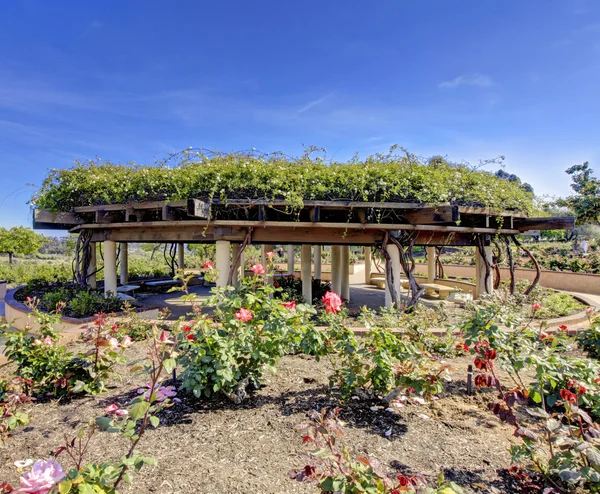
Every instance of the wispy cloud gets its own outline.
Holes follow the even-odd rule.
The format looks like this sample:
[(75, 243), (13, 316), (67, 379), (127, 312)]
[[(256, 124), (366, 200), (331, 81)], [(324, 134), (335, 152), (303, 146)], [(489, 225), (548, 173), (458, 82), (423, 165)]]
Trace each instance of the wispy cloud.
[(493, 86), (493, 80), (488, 76), (483, 74), (475, 73), (477, 74), (466, 75), (462, 75), (458, 76), (451, 80), (444, 81), (439, 83), (438, 87), (443, 88), (455, 88), (461, 86), (474, 86), (484, 88)]
[(311, 101), (304, 106), (300, 109), (298, 111), (299, 114), (306, 112), (312, 108), (318, 105), (319, 105), (325, 101), (333, 95), (333, 93), (329, 93), (329, 94), (315, 100)]

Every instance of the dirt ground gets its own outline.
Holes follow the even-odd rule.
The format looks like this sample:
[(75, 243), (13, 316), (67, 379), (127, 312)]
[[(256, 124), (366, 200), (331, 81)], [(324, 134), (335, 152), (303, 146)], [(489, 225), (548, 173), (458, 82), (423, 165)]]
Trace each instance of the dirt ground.
[[(284, 357), (276, 374), (270, 374), (264, 386), (239, 406), (224, 399), (201, 401), (180, 394), (182, 402), (165, 411), (159, 427), (148, 431), (139, 445), (139, 451), (158, 460), (158, 466), (147, 467), (135, 476), (135, 483), (122, 489), (122, 493), (227, 493), (266, 494), (318, 492), (316, 487), (290, 480), (287, 475), (289, 469), (302, 467), (305, 463), (300, 437), (295, 428), (304, 423), (310, 409), (339, 406), (339, 401), (328, 390), (329, 363), (302, 355)], [(378, 459), (390, 473), (422, 473), (433, 479), (443, 470), (447, 478), (464, 486), (467, 492), (515, 492), (495, 471), (510, 466), (509, 446), (517, 441), (512, 435), (512, 427), (501, 423), (487, 410), (486, 405), (495, 396), (492, 391), (468, 398), (465, 392), (466, 367), (470, 358), (452, 359), (452, 379), (441, 398), (424, 405), (411, 404), (394, 412), (370, 409), (382, 403), (351, 400), (342, 407), (342, 419), (346, 422), (345, 441), (354, 453)], [(86, 397), (66, 403), (37, 403), (31, 407), (30, 426), (17, 430), (0, 451), (0, 479), (19, 485), (13, 462), (17, 460), (45, 458), (63, 442), (65, 434), (71, 438), (77, 428), (103, 413), (103, 407), (114, 402), (123, 404), (134, 395), (143, 378), (132, 378), (126, 367), (122, 367), (123, 383), (95, 397)], [(101, 432), (93, 439), (88, 461), (99, 461), (117, 457), (125, 453), (128, 442), (119, 435)], [(138, 343), (128, 350), (129, 361), (143, 356), (146, 344)], [(67, 457), (60, 456), (59, 460), (65, 469), (71, 467)], [(384, 433), (390, 429), (392, 433), (388, 438)], [(3, 368), (0, 374), (8, 372), (10, 368)]]

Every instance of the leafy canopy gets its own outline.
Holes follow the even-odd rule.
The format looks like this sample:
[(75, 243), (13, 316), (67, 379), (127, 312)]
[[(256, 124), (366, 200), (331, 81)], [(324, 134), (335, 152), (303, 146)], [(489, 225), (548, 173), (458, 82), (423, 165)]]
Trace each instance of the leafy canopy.
[(9, 231), (5, 228), (0, 228), (0, 253), (9, 255), (11, 262), (13, 254), (24, 255), (33, 254), (46, 244), (47, 240), (44, 236), (36, 233), (29, 228), (20, 226), (18, 227), (12, 227)]
[(563, 200), (559, 201), (559, 205), (566, 206), (572, 209), (576, 217), (577, 224), (583, 224), (587, 223), (596, 224), (600, 224), (600, 179), (593, 176), (593, 170), (589, 166), (589, 161), (582, 164), (573, 166), (565, 171), (572, 177), (572, 182), (571, 187), (576, 194)]
[(362, 160), (354, 159), (348, 162), (324, 162), (321, 158), (312, 159), (308, 155), (295, 159), (278, 154), (256, 156), (248, 153), (212, 154), (187, 150), (174, 156), (172, 160), (151, 166), (133, 164), (123, 165), (100, 160), (75, 163), (74, 167), (66, 169), (52, 169), (31, 202), (35, 207), (52, 211), (66, 211), (74, 207), (149, 200), (180, 200), (192, 197), (209, 199), (220, 198), (284, 199), (291, 207), (301, 207), (304, 200), (325, 200), (342, 199), (360, 201), (416, 202), (421, 203), (451, 203), (507, 209), (516, 209), (528, 212), (532, 209), (533, 194), (518, 183), (503, 179), (489, 172), (475, 170), (465, 165), (452, 164), (441, 158), (425, 164), (413, 155), (375, 155)]

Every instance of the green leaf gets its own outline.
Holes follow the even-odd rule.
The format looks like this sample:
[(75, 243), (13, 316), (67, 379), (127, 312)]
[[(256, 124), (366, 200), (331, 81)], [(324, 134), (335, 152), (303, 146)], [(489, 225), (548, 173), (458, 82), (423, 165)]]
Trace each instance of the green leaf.
[(58, 489), (58, 493), (61, 494), (68, 494), (71, 489), (72, 485), (71, 481), (67, 479), (68, 480), (64, 480), (59, 484)]
[(171, 358), (164, 360), (163, 365), (167, 373), (172, 373), (172, 372), (176, 367), (176, 360), (172, 358)]
[(149, 420), (150, 420), (151, 425), (155, 428), (157, 428), (160, 422), (160, 419), (156, 416), (150, 416)]
[(94, 420), (100, 429), (105, 431), (109, 429), (111, 427), (112, 423), (112, 419), (108, 417), (98, 417)]
[(136, 421), (142, 418), (150, 407), (150, 403), (146, 401), (141, 401), (136, 403), (131, 407), (130, 414), (131, 418)]

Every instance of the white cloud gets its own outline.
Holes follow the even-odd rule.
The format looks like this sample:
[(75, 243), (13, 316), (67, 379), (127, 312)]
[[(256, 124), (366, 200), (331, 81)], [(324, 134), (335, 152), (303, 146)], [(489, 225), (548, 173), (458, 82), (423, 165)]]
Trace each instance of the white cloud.
[(493, 82), (490, 76), (476, 73), (478, 74), (465, 75), (461, 75), (451, 80), (441, 82), (438, 86), (441, 88), (455, 88), (463, 85), (480, 87), (484, 88), (493, 86)]

